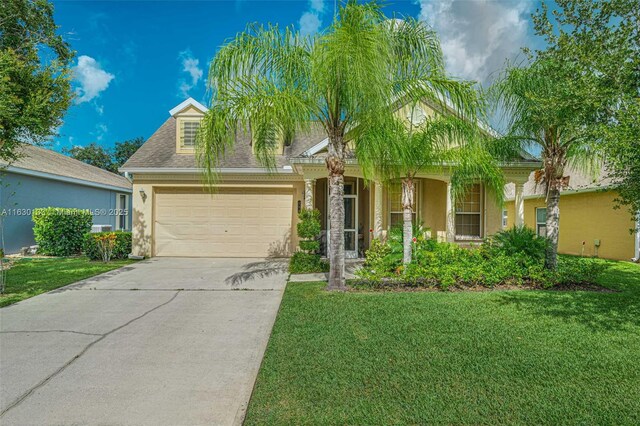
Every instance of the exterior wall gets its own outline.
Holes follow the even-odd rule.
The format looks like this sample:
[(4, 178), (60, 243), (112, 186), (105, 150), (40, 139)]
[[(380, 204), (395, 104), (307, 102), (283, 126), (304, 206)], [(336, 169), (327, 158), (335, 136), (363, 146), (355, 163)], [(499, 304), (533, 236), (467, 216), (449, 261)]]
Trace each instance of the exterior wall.
[[(133, 254), (147, 257), (151, 257), (155, 254), (153, 244), (154, 210), (155, 194), (158, 188), (205, 188), (202, 183), (200, 174), (135, 174), (133, 184), (133, 205), (132, 250)], [(304, 206), (304, 182), (301, 176), (295, 175), (265, 175), (223, 175), (216, 186), (227, 188), (239, 188), (243, 187), (258, 188), (289, 188), (293, 193), (291, 247), (297, 247), (298, 241), (296, 226), (298, 222), (298, 205)], [(140, 192), (144, 190), (145, 200)]]
[[(613, 209), (616, 192), (592, 192), (562, 195), (560, 199), (560, 221), (559, 252), (565, 254), (582, 255), (582, 242), (585, 241), (584, 250), (584, 256), (598, 256), (604, 258), (622, 260), (628, 260), (634, 257), (634, 235), (629, 232), (634, 223), (631, 215), (624, 209)], [(535, 209), (547, 207), (544, 198), (536, 198), (524, 200), (525, 215), (524, 219), (525, 225), (535, 229)], [(507, 202), (508, 219), (507, 227), (513, 227), (515, 220), (514, 202)], [(600, 247), (596, 250), (595, 243), (596, 238), (600, 240)]]
[(484, 226), (485, 224), (484, 233), (485, 237), (494, 234), (502, 229), (502, 213), (503, 207), (495, 201), (495, 194), (488, 190), (485, 191), (484, 214)]
[(419, 218), (423, 223), (424, 227), (430, 228), (432, 237), (442, 241), (446, 240), (446, 189), (447, 187), (446, 182), (429, 179), (420, 179), (421, 193), (419, 197), (420, 202), (419, 211)]
[[(8, 254), (18, 252), (23, 247), (35, 244), (33, 233), (33, 223), (31, 219), (32, 209), (46, 207), (60, 207), (86, 209), (94, 211), (103, 211), (107, 214), (94, 215), (93, 224), (111, 225), (115, 229), (116, 217), (110, 210), (116, 209), (116, 195), (123, 193), (130, 194), (126, 191), (119, 192), (113, 190), (103, 189), (9, 172), (1, 176), (0, 194), (1, 212), (5, 210), (7, 214), (4, 218), (3, 228), (5, 249)], [(128, 221), (131, 228), (131, 214)]]

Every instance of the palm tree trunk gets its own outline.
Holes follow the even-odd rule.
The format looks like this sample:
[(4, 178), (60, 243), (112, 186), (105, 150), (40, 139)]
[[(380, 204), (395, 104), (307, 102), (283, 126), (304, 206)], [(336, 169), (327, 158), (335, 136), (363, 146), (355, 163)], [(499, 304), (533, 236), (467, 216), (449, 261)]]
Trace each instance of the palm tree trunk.
[(412, 223), (414, 184), (412, 178), (407, 178), (402, 180), (402, 195), (403, 217), (403, 263), (405, 266), (411, 263), (412, 257), (412, 241), (413, 237), (412, 232)]
[(546, 231), (546, 235), (549, 240), (549, 244), (546, 251), (545, 262), (545, 268), (551, 270), (555, 270), (557, 266), (557, 255), (559, 235), (559, 210), (560, 190), (554, 187), (549, 189), (547, 200), (547, 206)]
[(344, 149), (342, 145), (342, 138), (336, 137), (330, 140), (328, 148), (329, 154), (326, 160), (327, 167), (329, 171), (329, 207), (330, 229), (329, 252), (330, 269), (327, 290), (346, 290), (345, 279), (344, 223), (345, 219), (344, 200)]

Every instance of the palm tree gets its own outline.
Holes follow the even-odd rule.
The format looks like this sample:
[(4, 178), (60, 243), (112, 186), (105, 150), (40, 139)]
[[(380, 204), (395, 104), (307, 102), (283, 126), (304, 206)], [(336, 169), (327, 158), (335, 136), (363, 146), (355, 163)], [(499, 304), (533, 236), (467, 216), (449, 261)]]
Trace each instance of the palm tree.
[[(358, 158), (366, 176), (374, 177), (384, 182), (402, 181), (401, 201), (403, 209), (403, 262), (406, 266), (412, 261), (413, 213), (416, 175), (421, 172), (436, 173), (449, 169), (452, 173), (452, 189), (455, 198), (460, 197), (471, 183), (482, 182), (496, 197), (498, 202), (502, 204), (503, 190), (505, 183), (503, 173), (496, 160), (487, 149), (489, 137), (474, 124), (449, 114), (423, 118), (422, 122), (415, 122), (411, 119), (405, 120), (396, 116), (375, 127), (373, 131), (359, 141)], [(410, 117), (414, 116), (414, 104)]]
[(258, 158), (266, 167), (273, 167), (278, 136), (307, 130), (312, 121), (320, 122), (328, 137), (328, 155), (326, 159), (330, 190), (330, 271), (328, 289), (344, 289), (344, 171), (346, 155), (357, 139), (367, 132), (368, 126), (385, 116), (393, 101), (401, 95), (408, 98), (426, 98), (438, 103), (446, 96), (464, 114), (473, 116), (477, 106), (464, 102), (470, 98), (471, 85), (451, 80), (445, 76), (441, 49), (436, 34), (423, 24), (413, 19), (387, 20), (376, 2), (361, 4), (351, 0), (340, 7), (338, 15), (327, 31), (312, 37), (304, 37), (290, 28), (282, 30), (275, 26), (250, 25), (220, 49), (210, 66), (209, 85), (213, 94), (211, 108), (203, 121), (197, 146), (198, 158), (211, 185), (214, 181), (217, 162), (234, 143), (236, 129), (250, 129), (253, 145)]
[(572, 72), (570, 63), (556, 63), (538, 60), (526, 67), (520, 67), (509, 65), (491, 89), (497, 108), (501, 109), (507, 125), (507, 133), (501, 140), (507, 156), (523, 150), (540, 151), (544, 168), (535, 174), (536, 183), (543, 184), (546, 191), (546, 235), (550, 242), (545, 257), (545, 267), (552, 270), (556, 269), (559, 234), (559, 208), (560, 190), (569, 183), (569, 177), (564, 175), (566, 165), (585, 172), (595, 172), (598, 167), (600, 156), (588, 131), (581, 123), (587, 122), (591, 109), (576, 96), (575, 85), (580, 76)]

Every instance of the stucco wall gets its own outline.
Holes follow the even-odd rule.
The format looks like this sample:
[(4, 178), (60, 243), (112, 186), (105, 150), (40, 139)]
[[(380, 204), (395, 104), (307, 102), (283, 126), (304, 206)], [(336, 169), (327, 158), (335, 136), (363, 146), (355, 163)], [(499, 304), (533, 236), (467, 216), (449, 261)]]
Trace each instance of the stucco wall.
[[(626, 209), (614, 209), (614, 199), (617, 195), (613, 192), (593, 192), (562, 195), (560, 199), (560, 220), (559, 253), (578, 255), (582, 254), (582, 244), (584, 240), (584, 256), (597, 256), (604, 258), (622, 260), (628, 260), (634, 256), (635, 237), (629, 231), (634, 225), (633, 218)], [(524, 200), (525, 225), (535, 229), (535, 209), (546, 207), (544, 197)], [(509, 201), (507, 205), (509, 227), (514, 225), (515, 218), (514, 201)], [(596, 238), (600, 240), (600, 247), (596, 251), (595, 242)]]
[(36, 208), (47, 207), (59, 207), (89, 209), (95, 211), (105, 210), (107, 214), (93, 216), (93, 224), (111, 225), (115, 229), (116, 216), (108, 212), (116, 208), (116, 191), (109, 190), (8, 172), (5, 172), (1, 177), (0, 193), (1, 211), (6, 210), (7, 214), (4, 218), (3, 226), (5, 249), (7, 253), (16, 253), (23, 247), (35, 244), (32, 228), (31, 211)]
[(446, 239), (446, 190), (447, 186), (446, 182), (429, 179), (422, 179), (420, 182), (421, 191), (420, 198), (420, 217), (425, 228), (431, 228), (431, 235), (435, 238), (439, 236), (439, 239)]

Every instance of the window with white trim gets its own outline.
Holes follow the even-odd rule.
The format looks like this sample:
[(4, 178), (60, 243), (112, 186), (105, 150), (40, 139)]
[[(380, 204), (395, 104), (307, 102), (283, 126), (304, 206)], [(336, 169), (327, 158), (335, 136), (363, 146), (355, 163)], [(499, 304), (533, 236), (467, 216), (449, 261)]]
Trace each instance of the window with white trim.
[(502, 212), (502, 228), (505, 229), (507, 228), (508, 220), (508, 211), (505, 209), (503, 209)]
[(180, 149), (195, 149), (196, 135), (198, 130), (200, 126), (200, 120), (190, 120), (180, 119)]
[(455, 227), (456, 235), (456, 239), (480, 239), (482, 230), (482, 188), (480, 184), (473, 184), (466, 192), (462, 199), (456, 202)]
[[(393, 183), (388, 186), (389, 220), (389, 228), (393, 228), (395, 226), (403, 224), (402, 189), (402, 185), (399, 181), (398, 183)], [(417, 224), (417, 207), (418, 203), (417, 194), (418, 182), (414, 182), (414, 195), (413, 199), (414, 203), (412, 207), (412, 223)]]
[(538, 236), (546, 237), (546, 223), (547, 213), (546, 208), (536, 208), (536, 232)]
[(129, 226), (129, 220), (128, 220), (130, 212), (129, 201), (129, 195), (125, 194), (116, 194), (116, 210), (115, 214), (116, 218), (116, 230), (128, 230)]

